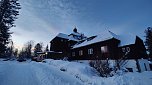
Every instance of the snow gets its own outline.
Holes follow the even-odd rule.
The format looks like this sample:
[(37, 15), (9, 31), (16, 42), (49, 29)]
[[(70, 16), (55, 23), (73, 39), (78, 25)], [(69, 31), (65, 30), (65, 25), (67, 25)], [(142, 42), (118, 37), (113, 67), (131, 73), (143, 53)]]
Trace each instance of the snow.
[(66, 39), (68, 39), (68, 35), (66, 34), (60, 33), (56, 36), (58, 37)]
[(77, 36), (81, 36), (82, 34), (83, 33), (73, 32), (72, 34)]
[(141, 72), (146, 71), (144, 70), (150, 71), (150, 65), (148, 64), (150, 64), (147, 59), (138, 59), (138, 61), (140, 68)]
[(73, 36), (69, 36), (68, 38), (70, 42), (70, 40), (75, 41), (79, 41), (79, 40), (74, 38)]
[(127, 60), (123, 63), (125, 63), (124, 67), (123, 65), (122, 68), (132, 68), (133, 72), (137, 72), (138, 71), (137, 66), (137, 64), (135, 60), (133, 59), (129, 59), (131, 60)]
[(28, 64), (24, 63), (18, 64), (18, 62), (9, 62), (11, 61), (7, 62), (7, 61), (4, 63), (0, 62), (0, 85), (40, 85), (38, 80), (37, 79), (35, 75), (34, 77), (34, 71), (33, 73), (32, 69)]
[(120, 71), (120, 74), (114, 75), (116, 76), (106, 78), (98, 76), (98, 72), (96, 72), (96, 70), (89, 66), (89, 65), (85, 60), (85, 63), (81, 63), (74, 61), (69, 62), (69, 61), (58, 60), (54, 60), (50, 59), (45, 60), (46, 63), (29, 61), (25, 62), (9, 61), (2, 61), (0, 58), (0, 85), (152, 85), (152, 72), (150, 71), (146, 71), (141, 73), (135, 72), (129, 73), (124, 73)]
[(118, 35), (117, 39), (121, 41), (119, 45), (119, 46), (123, 46), (131, 44), (135, 44), (136, 38), (136, 36), (131, 34), (125, 34), (121, 35)]
[(68, 36), (68, 35), (63, 33), (59, 33), (56, 37), (58, 37), (63, 38), (69, 40), (78, 41), (80, 41), (76, 39), (72, 36)]
[(121, 41), (119, 45), (120, 46), (128, 45), (131, 44), (135, 44), (136, 36), (135, 36), (131, 34), (127, 34), (117, 35), (114, 33), (110, 31), (109, 31), (96, 35), (96, 37), (95, 38), (89, 41), (85, 40), (85, 41), (77, 45), (73, 46), (73, 48), (77, 48), (92, 44), (103, 41), (108, 40), (113, 38), (117, 39)]
[(122, 35), (117, 35), (114, 33), (110, 31), (108, 32), (115, 38), (121, 41), (119, 45), (120, 46), (129, 45), (130, 44), (134, 44), (136, 39), (136, 36), (132, 34), (128, 33), (120, 34)]
[(51, 51), (47, 51), (45, 52), (52, 53), (63, 53), (61, 52)]
[(93, 39), (89, 41), (85, 40), (85, 41), (77, 45), (73, 46), (73, 48), (77, 48), (88, 45), (92, 44), (103, 41), (113, 38), (113, 37), (109, 32), (105, 32), (103, 33), (98, 35)]
[(34, 62), (25, 62), (9, 61), (5, 61), (0, 62), (0, 85), (84, 85), (80, 82), (82, 81), (77, 80), (74, 76), (73, 78), (72, 76), (65, 73), (55, 68), (56, 67), (48, 66), (47, 64)]

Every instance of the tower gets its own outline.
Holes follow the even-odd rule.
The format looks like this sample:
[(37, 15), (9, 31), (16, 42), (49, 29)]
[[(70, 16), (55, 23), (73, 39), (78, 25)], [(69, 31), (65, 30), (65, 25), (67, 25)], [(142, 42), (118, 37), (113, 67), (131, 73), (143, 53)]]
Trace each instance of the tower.
[(73, 30), (74, 33), (77, 33), (77, 29), (75, 25), (75, 28)]

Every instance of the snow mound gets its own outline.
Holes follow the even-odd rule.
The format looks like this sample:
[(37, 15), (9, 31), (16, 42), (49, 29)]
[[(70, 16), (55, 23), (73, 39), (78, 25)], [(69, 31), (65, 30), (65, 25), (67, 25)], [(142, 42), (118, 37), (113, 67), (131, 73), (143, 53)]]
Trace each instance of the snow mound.
[(61, 70), (62, 71), (63, 70), (67, 73), (74, 76), (75, 77), (81, 81), (88, 84), (91, 83), (90, 78), (95, 77), (99, 77), (97, 71), (93, 68), (88, 65), (89, 64), (84, 63), (72, 62), (60, 60), (45, 60), (48, 64), (53, 66)]
[(60, 70), (60, 69), (64, 69), (66, 71), (62, 71), (74, 77), (75, 77), (80, 80), (80, 81), (84, 83), (84, 85), (152, 85), (152, 72), (150, 71), (140, 73), (136, 72), (121, 73), (121, 74), (106, 78), (98, 76), (98, 72), (96, 72), (93, 68), (88, 65), (90, 64), (76, 62), (72, 62), (59, 60), (46, 60), (47, 64), (48, 64), (55, 67), (56, 68)]

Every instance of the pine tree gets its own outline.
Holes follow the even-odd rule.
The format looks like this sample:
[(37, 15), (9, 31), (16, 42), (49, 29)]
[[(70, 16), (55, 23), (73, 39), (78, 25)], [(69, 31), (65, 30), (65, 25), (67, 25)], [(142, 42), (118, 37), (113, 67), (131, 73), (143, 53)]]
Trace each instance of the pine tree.
[(48, 46), (47, 44), (45, 51), (47, 51), (45, 52), (49, 51)]
[(20, 3), (19, 5), (18, 0), (0, 0), (0, 55), (3, 55), (4, 54), (6, 50), (6, 46), (9, 42), (10, 34), (11, 36), (10, 28), (15, 26), (14, 23), (14, 22), (17, 18), (17, 15), (19, 15)]
[(152, 58), (152, 27), (148, 27), (145, 31), (146, 35), (146, 39), (145, 43), (147, 50), (149, 54), (149, 57)]

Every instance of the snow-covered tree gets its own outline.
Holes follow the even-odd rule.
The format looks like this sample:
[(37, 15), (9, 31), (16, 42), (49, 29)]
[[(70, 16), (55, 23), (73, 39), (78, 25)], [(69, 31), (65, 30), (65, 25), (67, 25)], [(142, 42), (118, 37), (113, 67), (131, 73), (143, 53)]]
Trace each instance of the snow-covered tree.
[(146, 35), (145, 38), (146, 36), (145, 44), (147, 48), (147, 50), (149, 53), (149, 57), (152, 58), (152, 27), (148, 27), (145, 31)]
[(34, 54), (36, 57), (37, 53), (38, 52), (42, 52), (43, 44), (44, 43), (37, 43), (34, 48)]
[(3, 55), (4, 54), (6, 50), (6, 45), (10, 42), (8, 42), (10, 37), (11, 31), (10, 33), (10, 28), (14, 26), (15, 26), (14, 22), (17, 18), (17, 15), (19, 15), (20, 4), (19, 4), (18, 0), (0, 0), (0, 55)]

